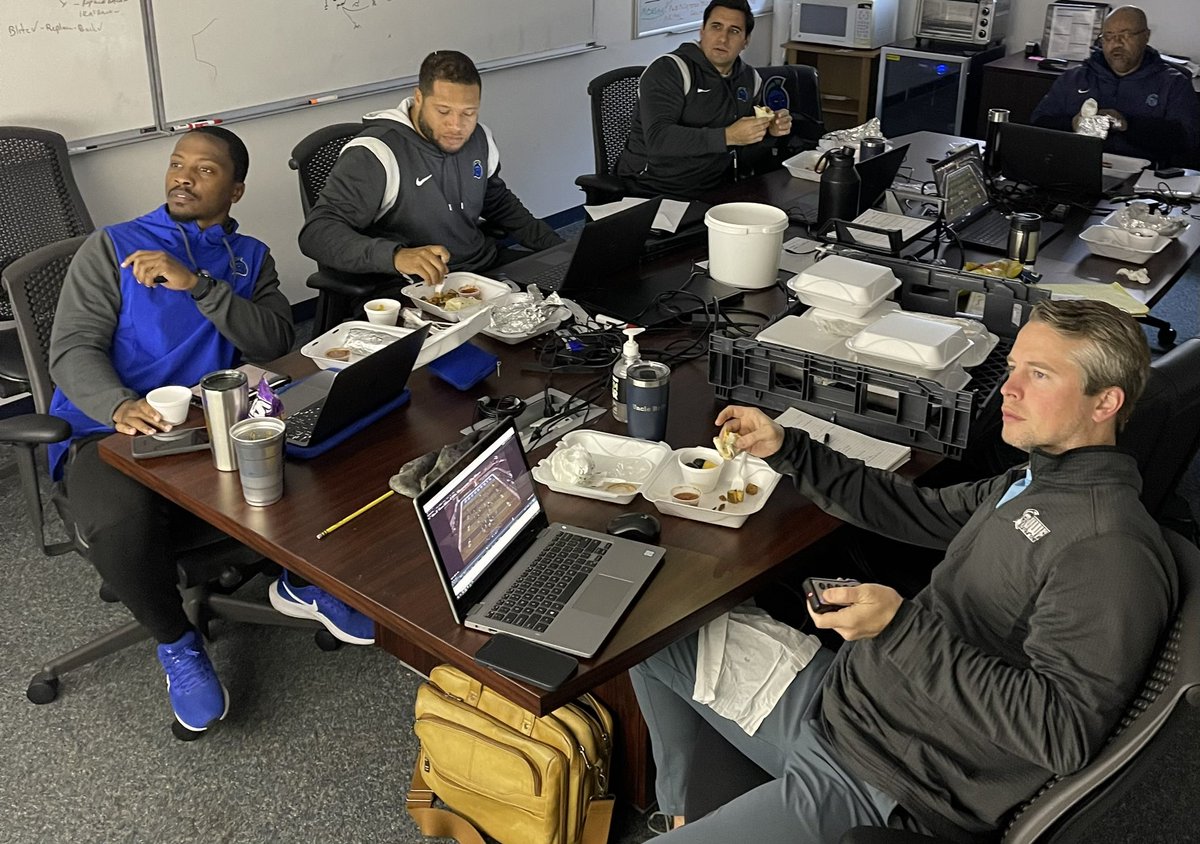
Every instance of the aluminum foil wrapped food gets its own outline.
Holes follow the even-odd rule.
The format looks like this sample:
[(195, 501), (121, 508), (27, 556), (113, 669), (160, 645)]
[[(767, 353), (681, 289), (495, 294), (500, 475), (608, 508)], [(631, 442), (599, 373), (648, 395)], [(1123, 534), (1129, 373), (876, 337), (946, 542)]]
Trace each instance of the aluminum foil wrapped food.
[(1114, 216), (1113, 222), (1119, 227), (1129, 231), (1147, 231), (1156, 233), (1166, 237), (1174, 237), (1188, 227), (1189, 221), (1181, 215), (1171, 216), (1160, 212), (1144, 202), (1135, 202), (1119, 210)]
[(393, 342), (398, 338), (395, 334), (363, 328), (350, 328), (346, 333), (342, 346), (347, 349), (352, 355), (366, 356)]
[(829, 132), (822, 136), (820, 144), (821, 148), (846, 144), (857, 147), (863, 138), (873, 137), (880, 138), (884, 137), (879, 119), (876, 117), (869, 120), (865, 123), (858, 126)]
[(1080, 134), (1102, 138), (1107, 138), (1112, 121), (1109, 116), (1098, 114), (1098, 102), (1092, 98), (1087, 98), (1081, 106), (1076, 132)]
[(500, 333), (514, 335), (529, 334), (555, 315), (556, 311), (564, 305), (561, 299), (556, 292), (545, 298), (532, 284), (525, 292), (510, 294), (497, 301), (492, 310), (490, 318), (491, 328)]

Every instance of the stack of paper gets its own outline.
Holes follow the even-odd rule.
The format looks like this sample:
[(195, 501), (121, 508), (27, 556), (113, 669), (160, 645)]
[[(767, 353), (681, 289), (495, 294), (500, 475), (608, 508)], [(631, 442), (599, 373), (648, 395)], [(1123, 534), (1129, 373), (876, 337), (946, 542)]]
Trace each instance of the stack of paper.
[(823, 443), (849, 457), (862, 460), (867, 466), (888, 471), (895, 469), (907, 462), (911, 454), (911, 447), (874, 438), (824, 420), (791, 407), (775, 420), (781, 425), (805, 430), (813, 440)]
[(1107, 302), (1125, 311), (1133, 316), (1142, 316), (1149, 313), (1149, 306), (1131, 296), (1122, 285), (1116, 282), (1107, 285), (1094, 282), (1084, 282), (1071, 284), (1049, 284), (1041, 285), (1042, 289), (1049, 291), (1053, 299), (1089, 299)]

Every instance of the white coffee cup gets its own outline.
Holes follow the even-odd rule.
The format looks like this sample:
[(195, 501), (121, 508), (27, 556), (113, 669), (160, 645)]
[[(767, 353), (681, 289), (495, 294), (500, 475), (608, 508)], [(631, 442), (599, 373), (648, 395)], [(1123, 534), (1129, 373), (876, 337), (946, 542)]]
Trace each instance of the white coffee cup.
[(160, 387), (150, 391), (146, 397), (147, 402), (160, 414), (164, 423), (172, 425), (182, 424), (187, 418), (189, 406), (192, 396), (191, 390), (185, 386), (173, 386)]
[(372, 324), (387, 325), (397, 325), (401, 304), (398, 300), (387, 298), (369, 300), (364, 307), (367, 318)]

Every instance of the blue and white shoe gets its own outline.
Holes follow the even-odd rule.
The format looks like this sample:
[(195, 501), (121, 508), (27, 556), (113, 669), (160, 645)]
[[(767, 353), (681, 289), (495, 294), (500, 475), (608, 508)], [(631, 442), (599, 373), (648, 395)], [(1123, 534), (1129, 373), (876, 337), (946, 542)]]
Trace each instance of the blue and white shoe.
[(374, 643), (374, 623), (365, 615), (351, 608), (340, 600), (314, 585), (296, 587), (290, 584), (286, 570), (269, 588), (269, 598), (272, 605), (278, 612), (291, 617), (313, 619), (319, 622), (337, 639), (348, 644), (369, 645)]
[(194, 628), (174, 643), (157, 645), (157, 654), (166, 674), (170, 702), (176, 718), (181, 725), (194, 732), (204, 731), (211, 724), (224, 718), (228, 712), (229, 700), (228, 692), (221, 683), (204, 648), (201, 636)]

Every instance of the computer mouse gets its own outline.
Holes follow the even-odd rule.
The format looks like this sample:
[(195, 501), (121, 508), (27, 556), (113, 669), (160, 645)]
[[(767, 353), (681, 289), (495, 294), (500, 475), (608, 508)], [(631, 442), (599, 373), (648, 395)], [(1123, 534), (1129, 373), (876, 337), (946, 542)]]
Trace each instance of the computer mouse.
[(611, 535), (643, 542), (652, 543), (658, 540), (661, 529), (661, 523), (653, 514), (637, 512), (631, 512), (616, 516), (609, 522), (606, 529), (607, 533)]

